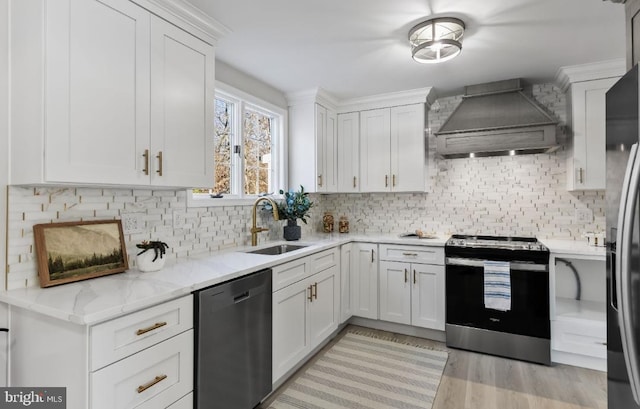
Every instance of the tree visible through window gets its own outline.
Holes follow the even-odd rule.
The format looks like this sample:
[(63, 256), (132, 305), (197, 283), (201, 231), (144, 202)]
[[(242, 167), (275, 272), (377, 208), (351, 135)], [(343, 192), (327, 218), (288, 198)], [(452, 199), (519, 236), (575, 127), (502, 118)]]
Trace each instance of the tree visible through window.
[(244, 116), (244, 194), (257, 195), (270, 192), (271, 156), (271, 118), (258, 112), (246, 110)]
[(196, 193), (207, 193), (214, 197), (257, 195), (271, 193), (276, 190), (272, 180), (274, 176), (273, 161), (273, 150), (274, 142), (273, 135), (277, 122), (275, 115), (265, 110), (229, 96), (217, 95), (215, 101), (214, 129), (215, 127), (214, 144), (215, 175), (211, 186), (192, 190)]

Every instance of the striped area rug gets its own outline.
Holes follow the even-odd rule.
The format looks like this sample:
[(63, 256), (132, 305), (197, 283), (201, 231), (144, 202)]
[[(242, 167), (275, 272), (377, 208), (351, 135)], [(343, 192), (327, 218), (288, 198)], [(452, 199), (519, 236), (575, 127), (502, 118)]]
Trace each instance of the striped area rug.
[(379, 339), (356, 333), (348, 332), (278, 396), (268, 409), (338, 409), (342, 408), (359, 409), (431, 409), (448, 356), (445, 352), (383, 339)]

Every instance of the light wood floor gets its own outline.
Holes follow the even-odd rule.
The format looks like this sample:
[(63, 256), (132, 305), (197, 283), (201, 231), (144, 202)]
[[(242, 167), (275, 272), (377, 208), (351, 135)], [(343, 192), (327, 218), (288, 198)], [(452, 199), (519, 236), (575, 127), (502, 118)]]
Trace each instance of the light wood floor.
[[(394, 336), (401, 340), (447, 351), (449, 356), (439, 388), (432, 409), (581, 409), (585, 408), (607, 409), (607, 384), (606, 373), (564, 365), (555, 365), (550, 367), (460, 350), (447, 348), (444, 343), (360, 327), (350, 326), (344, 330), (351, 328), (387, 336)], [(262, 404), (259, 408), (267, 408), (282, 390), (310, 365), (314, 362), (313, 357), (307, 364)], [(323, 350), (330, 348), (345, 333), (343, 329)]]

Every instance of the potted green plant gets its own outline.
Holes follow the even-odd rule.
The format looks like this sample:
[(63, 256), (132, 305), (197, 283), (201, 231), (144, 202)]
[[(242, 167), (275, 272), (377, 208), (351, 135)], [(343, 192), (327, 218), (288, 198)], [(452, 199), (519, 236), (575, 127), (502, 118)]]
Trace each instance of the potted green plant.
[(147, 272), (157, 271), (163, 268), (166, 260), (165, 254), (169, 247), (165, 242), (159, 241), (143, 241), (135, 246), (143, 251), (138, 252), (136, 258), (136, 265), (140, 271)]
[(305, 192), (302, 184), (299, 191), (295, 192), (292, 190), (286, 191), (280, 190), (280, 194), (284, 194), (284, 200), (277, 202), (278, 208), (278, 212), (280, 219), (287, 219), (287, 224), (284, 228), (284, 239), (289, 241), (301, 239), (301, 226), (298, 226), (297, 221), (299, 218), (303, 223), (307, 224), (308, 212), (313, 207), (313, 203), (309, 200), (307, 191)]

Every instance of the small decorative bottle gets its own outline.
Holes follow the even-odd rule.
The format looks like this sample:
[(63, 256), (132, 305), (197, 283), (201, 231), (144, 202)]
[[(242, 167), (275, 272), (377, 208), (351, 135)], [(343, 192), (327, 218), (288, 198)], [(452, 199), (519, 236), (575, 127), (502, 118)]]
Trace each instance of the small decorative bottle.
[(348, 233), (349, 231), (349, 222), (346, 216), (341, 216), (339, 220), (339, 233)]
[(328, 212), (326, 212), (323, 217), (323, 230), (325, 233), (329, 233), (333, 232), (334, 228), (334, 218), (332, 214)]

